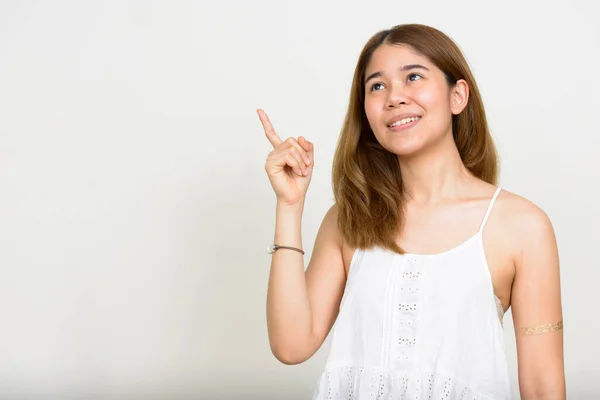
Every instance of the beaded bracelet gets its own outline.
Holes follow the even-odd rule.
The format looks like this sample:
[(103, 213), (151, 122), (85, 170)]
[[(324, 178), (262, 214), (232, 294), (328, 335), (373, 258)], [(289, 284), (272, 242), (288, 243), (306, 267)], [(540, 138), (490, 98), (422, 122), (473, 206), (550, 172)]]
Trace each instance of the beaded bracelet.
[(269, 254), (273, 254), (276, 250), (281, 249), (286, 249), (293, 250), (299, 252), (303, 255), (306, 253), (302, 250), (294, 247), (286, 246), (282, 246), (274, 244), (271, 245), (269, 245), (268, 250), (267, 250)]

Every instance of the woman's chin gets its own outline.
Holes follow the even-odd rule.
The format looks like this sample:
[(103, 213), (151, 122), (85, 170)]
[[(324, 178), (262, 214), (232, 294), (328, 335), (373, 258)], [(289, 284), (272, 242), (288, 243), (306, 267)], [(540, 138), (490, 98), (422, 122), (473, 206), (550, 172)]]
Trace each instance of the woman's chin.
[(399, 157), (405, 158), (409, 158), (420, 153), (422, 149), (422, 145), (419, 143), (395, 143), (387, 148), (388, 150)]

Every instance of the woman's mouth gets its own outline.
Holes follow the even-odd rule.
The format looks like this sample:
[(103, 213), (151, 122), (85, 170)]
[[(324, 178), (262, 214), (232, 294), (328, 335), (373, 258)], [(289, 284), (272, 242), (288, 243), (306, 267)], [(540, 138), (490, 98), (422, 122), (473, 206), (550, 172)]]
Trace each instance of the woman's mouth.
[(399, 120), (389, 125), (388, 124), (388, 129), (394, 132), (396, 132), (407, 129), (415, 125), (421, 118), (422, 117), (409, 117), (401, 120)]

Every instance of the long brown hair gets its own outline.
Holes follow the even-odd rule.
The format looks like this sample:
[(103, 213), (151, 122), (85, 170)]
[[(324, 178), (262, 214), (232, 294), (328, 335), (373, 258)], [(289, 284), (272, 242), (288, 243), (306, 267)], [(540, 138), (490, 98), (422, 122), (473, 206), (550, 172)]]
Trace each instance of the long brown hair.
[(355, 69), (348, 108), (333, 160), (332, 181), (335, 199), (338, 210), (338, 227), (349, 247), (368, 248), (377, 245), (401, 254), (405, 253), (395, 241), (402, 224), (403, 210), (403, 186), (397, 156), (380, 145), (370, 127), (364, 108), (365, 94), (364, 81), (365, 70), (375, 50), (383, 44), (407, 45), (428, 59), (444, 73), (448, 84), (452, 87), (459, 79), (464, 79), (469, 87), (469, 96), (467, 105), (461, 113), (452, 117), (452, 129), (455, 142), (464, 165), (473, 175), (489, 183), (496, 184), (498, 172), (497, 152), (490, 133), (482, 100), (473, 75), (461, 51), (451, 38), (435, 28), (418, 24), (408, 24), (381, 31), (370, 38), (361, 52)]

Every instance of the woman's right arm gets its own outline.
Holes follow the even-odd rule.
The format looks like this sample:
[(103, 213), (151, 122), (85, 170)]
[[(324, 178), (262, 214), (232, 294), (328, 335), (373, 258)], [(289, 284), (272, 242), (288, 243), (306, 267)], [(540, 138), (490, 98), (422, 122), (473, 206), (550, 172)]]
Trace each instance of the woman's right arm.
[[(326, 214), (318, 232), (309, 265), (305, 273), (303, 255), (295, 251), (279, 250), (273, 254), (269, 279), (267, 299), (267, 319), (270, 347), (277, 359), (286, 364), (298, 364), (310, 358), (321, 346), (337, 317), (344, 289), (346, 277), (342, 255), (342, 242), (337, 227), (335, 205)], [(301, 248), (301, 220), (302, 210), (278, 206), (275, 233), (275, 243), (288, 243), (292, 246)]]
[[(281, 249), (273, 252), (267, 294), (267, 325), (271, 349), (276, 358), (286, 364), (298, 364), (310, 358), (321, 346), (336, 319), (345, 284), (345, 272), (342, 254), (342, 241), (337, 226), (336, 209), (334, 205), (325, 216), (318, 233), (310, 262), (305, 272), (303, 254), (293, 250)], [(302, 248), (301, 223), (306, 192), (311, 179), (314, 157), (312, 144), (302, 137), (297, 141), (292, 137), (283, 142), (277, 135), (265, 113), (259, 109), (259, 116), (266, 134), (274, 149), (268, 156), (265, 168), (277, 197), (275, 233), (274, 244)]]

